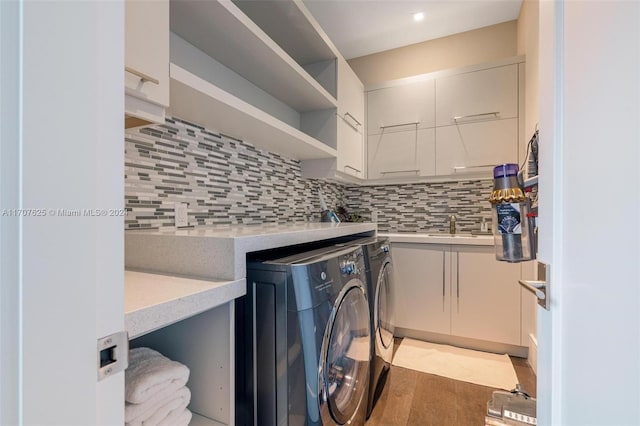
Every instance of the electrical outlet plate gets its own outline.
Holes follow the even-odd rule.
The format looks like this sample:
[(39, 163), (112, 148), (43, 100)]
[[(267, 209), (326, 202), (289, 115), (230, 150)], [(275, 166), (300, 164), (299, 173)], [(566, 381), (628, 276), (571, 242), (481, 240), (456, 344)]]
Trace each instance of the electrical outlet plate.
[(371, 221), (377, 223), (378, 221), (378, 211), (376, 210), (372, 210), (371, 213)]
[(175, 203), (175, 227), (185, 227), (189, 226), (188, 219), (188, 207), (187, 203)]

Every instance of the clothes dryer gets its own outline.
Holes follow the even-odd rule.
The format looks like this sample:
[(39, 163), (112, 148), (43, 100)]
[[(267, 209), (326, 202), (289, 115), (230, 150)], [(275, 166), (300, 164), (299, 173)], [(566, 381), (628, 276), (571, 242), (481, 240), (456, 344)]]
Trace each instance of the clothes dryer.
[(370, 312), (370, 327), (372, 332), (370, 382), (368, 396), (367, 419), (371, 414), (376, 402), (384, 387), (391, 364), (393, 355), (394, 340), (393, 336), (394, 332), (394, 294), (393, 271), (389, 238), (374, 237), (354, 241), (348, 244), (362, 247), (364, 256), (367, 290)]
[(371, 339), (368, 301), (366, 295), (363, 252), (360, 247), (334, 247), (272, 260), (249, 263), (247, 272), (248, 294), (239, 301), (236, 313), (237, 337), (236, 341), (237, 401), (236, 423), (250, 425), (364, 425), (367, 406)]

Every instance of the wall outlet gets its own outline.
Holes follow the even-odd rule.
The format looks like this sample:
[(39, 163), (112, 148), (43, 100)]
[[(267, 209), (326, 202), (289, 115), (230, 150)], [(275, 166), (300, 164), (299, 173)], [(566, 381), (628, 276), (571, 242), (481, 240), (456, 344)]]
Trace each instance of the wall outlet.
[(188, 203), (175, 203), (175, 226), (179, 228), (180, 227), (185, 227), (189, 226), (188, 217)]
[(371, 221), (375, 223), (379, 222), (378, 221), (378, 211), (376, 210), (372, 210), (371, 213)]

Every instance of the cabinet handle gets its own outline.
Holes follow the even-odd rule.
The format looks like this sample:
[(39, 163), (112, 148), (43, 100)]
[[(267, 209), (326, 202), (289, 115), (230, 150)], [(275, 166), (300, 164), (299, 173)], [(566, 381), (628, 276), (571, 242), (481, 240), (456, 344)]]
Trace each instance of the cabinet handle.
[[(350, 127), (355, 131), (359, 133), (359, 131), (358, 127), (345, 118), (345, 117), (338, 114), (335, 114), (341, 119)], [(348, 114), (347, 112), (345, 115)]]
[(344, 115), (349, 117), (355, 122), (356, 126), (362, 126), (362, 125), (353, 115), (348, 112), (347, 111)]
[(417, 169), (409, 169), (407, 170), (388, 171), (380, 171), (379, 173), (383, 175), (385, 174), (402, 173), (407, 173), (411, 172), (417, 174), (421, 171)]
[(452, 117), (453, 121), (463, 120), (466, 119), (471, 118), (475, 118), (492, 115), (497, 117), (499, 115), (499, 111), (494, 111), (496, 112), (490, 112), (475, 114), (459, 116), (456, 116)]
[(130, 67), (125, 67), (125, 71), (138, 77), (139, 77), (142, 82), (149, 82), (153, 83), (157, 85), (159, 84), (159, 80), (155, 78), (136, 70)]
[(445, 260), (446, 254), (445, 256), (445, 252), (443, 249), (442, 256), (443, 261), (442, 276), (442, 286), (443, 306), (443, 313), (445, 310), (445, 264), (446, 266)]
[(456, 278), (457, 284), (456, 282), (457, 288), (457, 308), (459, 314), (459, 303), (460, 289), (459, 270), (459, 252), (456, 252)]
[(457, 173), (462, 170), (471, 169), (475, 169), (491, 167), (495, 167), (495, 164), (486, 164), (486, 165), (466, 166), (457, 166), (453, 167), (454, 174), (455, 173)]
[(361, 170), (358, 169), (349, 165), (345, 165), (344, 168), (346, 169), (348, 168), (353, 170), (357, 172), (357, 173), (361, 173)]
[(380, 126), (380, 129), (385, 129), (389, 128), (405, 126), (410, 125), (414, 125), (416, 126), (421, 123), (419, 122), (410, 122), (406, 123), (396, 124), (392, 125)]

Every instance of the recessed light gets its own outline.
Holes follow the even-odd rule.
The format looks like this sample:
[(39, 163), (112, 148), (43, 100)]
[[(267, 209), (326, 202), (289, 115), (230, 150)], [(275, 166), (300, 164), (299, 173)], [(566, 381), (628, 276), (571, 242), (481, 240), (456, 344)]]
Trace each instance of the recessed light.
[(419, 22), (423, 20), (425, 16), (423, 12), (413, 13), (413, 18), (415, 22)]

